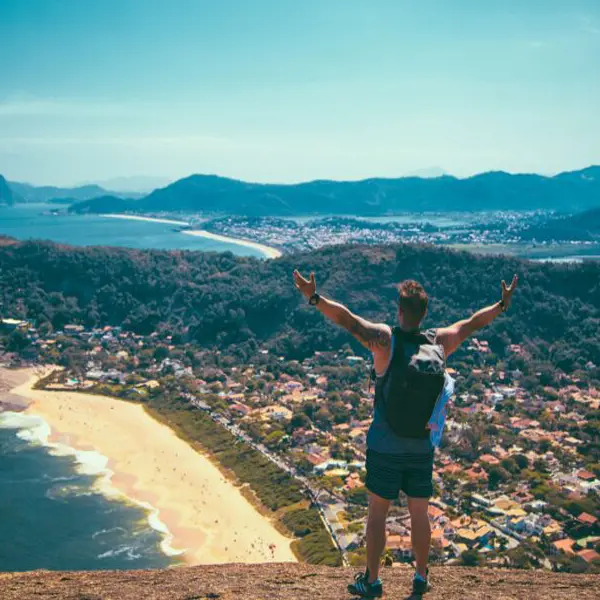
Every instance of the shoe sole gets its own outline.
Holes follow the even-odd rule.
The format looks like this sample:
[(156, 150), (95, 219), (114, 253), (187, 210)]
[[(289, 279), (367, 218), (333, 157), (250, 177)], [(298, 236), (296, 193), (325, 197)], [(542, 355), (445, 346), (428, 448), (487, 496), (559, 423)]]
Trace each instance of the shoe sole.
[(378, 593), (370, 594), (364, 594), (359, 592), (355, 590), (352, 590), (350, 586), (348, 586), (348, 593), (349, 593), (354, 596), (365, 598), (380, 598), (384, 595), (382, 591)]

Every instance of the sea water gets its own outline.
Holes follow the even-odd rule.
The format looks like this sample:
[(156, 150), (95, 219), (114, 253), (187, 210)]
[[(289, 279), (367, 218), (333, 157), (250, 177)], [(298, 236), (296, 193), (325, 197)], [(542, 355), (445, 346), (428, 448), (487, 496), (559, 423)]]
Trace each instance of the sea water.
[(0, 206), (0, 235), (10, 236), (21, 240), (40, 239), (81, 246), (93, 245), (118, 246), (133, 248), (178, 249), (224, 252), (229, 251), (237, 255), (263, 257), (263, 253), (258, 250), (240, 245), (187, 235), (177, 231), (177, 227), (173, 224), (105, 217), (101, 215), (75, 215), (63, 214), (55, 216), (49, 212), (57, 209), (65, 211), (65, 207), (44, 203), (42, 204), (19, 204), (12, 206)]
[(125, 569), (161, 568), (181, 563), (181, 551), (172, 547), (170, 534), (153, 507), (134, 503), (121, 496), (111, 486), (106, 457), (92, 451), (77, 451), (67, 446), (48, 442), (50, 428), (42, 418), (24, 413), (4, 412), (0, 414), (0, 571), (21, 571), (37, 569), (66, 570)]

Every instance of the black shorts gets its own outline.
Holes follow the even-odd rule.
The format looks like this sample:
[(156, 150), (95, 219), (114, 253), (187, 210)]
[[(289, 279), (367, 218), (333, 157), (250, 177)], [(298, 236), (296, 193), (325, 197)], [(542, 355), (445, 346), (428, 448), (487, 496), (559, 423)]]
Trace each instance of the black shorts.
[(423, 453), (384, 454), (368, 449), (366, 456), (366, 486), (369, 491), (387, 500), (395, 500), (398, 496), (400, 490), (410, 497), (419, 498), (430, 498), (433, 494), (433, 487), (432, 480), (434, 451)]

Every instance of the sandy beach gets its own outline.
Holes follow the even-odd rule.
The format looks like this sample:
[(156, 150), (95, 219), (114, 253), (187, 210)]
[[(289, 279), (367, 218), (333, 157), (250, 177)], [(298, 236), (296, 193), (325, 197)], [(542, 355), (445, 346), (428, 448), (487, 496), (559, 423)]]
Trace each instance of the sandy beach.
[(120, 214), (102, 214), (101, 216), (118, 219), (133, 220), (142, 221), (153, 222), (176, 225), (181, 226), (186, 226), (190, 224), (185, 221), (174, 220), (170, 219), (158, 218), (141, 216)]
[(73, 392), (55, 392), (31, 389), (40, 373), (29, 369), (24, 380), (10, 391), (12, 397), (18, 396), (30, 403), (25, 413), (42, 417), (51, 428), (49, 442), (68, 446), (80, 452), (93, 451), (108, 459), (106, 474), (98, 479), (98, 484), (106, 495), (121, 495), (148, 508), (150, 519), (166, 526), (165, 543), (173, 550), (186, 550), (180, 557), (190, 564), (238, 562), (295, 561), (290, 545), (291, 540), (278, 532), (269, 519), (259, 513), (208, 459), (175, 435), (171, 429), (151, 418), (141, 405), (102, 396)]
[[(234, 244), (258, 250), (268, 259), (277, 258), (282, 257), (282, 252), (275, 248), (256, 242), (221, 235), (202, 230), (184, 230), (180, 233), (227, 243)], [(103, 214), (102, 216), (110, 218), (130, 220), (144, 221), (162, 223), (181, 226), (188, 226), (189, 222), (169, 219), (140, 216), (124, 214)]]
[(221, 235), (202, 230), (184, 230), (182, 233), (214, 240), (217, 241), (230, 243), (248, 247), (258, 250), (264, 254), (266, 258), (270, 259), (282, 256), (282, 252), (275, 248), (251, 241)]

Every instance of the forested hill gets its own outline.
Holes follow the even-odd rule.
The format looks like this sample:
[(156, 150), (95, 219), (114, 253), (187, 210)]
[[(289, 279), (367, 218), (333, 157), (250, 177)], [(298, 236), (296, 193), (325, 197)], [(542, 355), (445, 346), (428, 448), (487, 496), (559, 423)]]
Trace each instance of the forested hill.
[[(194, 175), (177, 181), (138, 200), (128, 200), (119, 204), (119, 210), (143, 212), (174, 211), (196, 212), (200, 211), (255, 216), (272, 216), (314, 214), (335, 214), (376, 215), (406, 211), (474, 211), (552, 209), (567, 211), (590, 208), (600, 204), (600, 167), (594, 166), (582, 170), (549, 177), (533, 174), (511, 174), (503, 172), (489, 172), (462, 179), (449, 176), (433, 178), (406, 177), (394, 179), (375, 178), (359, 181), (334, 181), (326, 180), (287, 185), (250, 183), (211, 175)], [(89, 200), (72, 206), (70, 210), (77, 212), (109, 212), (115, 209), (113, 200), (102, 201)]]
[(32, 319), (38, 325), (48, 321), (56, 330), (68, 323), (81, 323), (88, 326), (114, 324), (146, 334), (165, 328), (175, 335), (175, 344), (189, 339), (233, 353), (244, 359), (264, 345), (289, 358), (310, 355), (315, 351), (339, 348), (350, 340), (348, 334), (326, 322), (322, 316), (302, 300), (292, 283), (292, 270), (296, 267), (306, 273), (314, 269), (321, 293), (344, 302), (361, 315), (389, 322), (395, 321), (395, 282), (412, 277), (422, 282), (432, 297), (427, 326), (450, 323), (499, 298), (501, 278), (508, 279), (516, 272), (520, 275), (520, 286), (512, 308), (483, 333), (495, 353), (502, 357), (510, 342), (526, 344), (536, 356), (566, 370), (584, 366), (590, 360), (600, 365), (600, 263), (590, 262), (579, 265), (538, 264), (511, 258), (479, 256), (432, 247), (408, 245), (390, 246), (338, 246), (268, 261), (223, 254), (182, 251), (134, 250), (99, 247), (75, 248), (44, 242), (20, 242), (4, 239), (0, 247), (0, 315)]
[(0, 175), (0, 205), (11, 205), (21, 200), (17, 193), (12, 190), (2, 175)]

